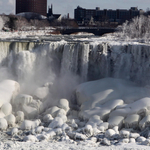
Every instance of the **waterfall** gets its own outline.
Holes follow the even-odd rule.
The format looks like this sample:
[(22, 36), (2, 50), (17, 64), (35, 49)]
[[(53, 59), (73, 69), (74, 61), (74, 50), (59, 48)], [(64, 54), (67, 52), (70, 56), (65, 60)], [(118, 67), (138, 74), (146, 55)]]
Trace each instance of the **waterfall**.
[(23, 42), (0, 42), (1, 51), (0, 60), (0, 65), (9, 69), (16, 78), (17, 80), (31, 79), (35, 79), (40, 85), (48, 80), (50, 81), (54, 81), (56, 76), (64, 76), (69, 73), (80, 76), (80, 83), (88, 80), (94, 80), (106, 77), (111, 77), (127, 79), (131, 80), (140, 84), (141, 85), (150, 84), (150, 62), (149, 58), (150, 54), (150, 46), (145, 44), (109, 44), (109, 42), (102, 42), (96, 43), (79, 41), (75, 42), (65, 41), (66, 42), (58, 41), (54, 41), (45, 43)]

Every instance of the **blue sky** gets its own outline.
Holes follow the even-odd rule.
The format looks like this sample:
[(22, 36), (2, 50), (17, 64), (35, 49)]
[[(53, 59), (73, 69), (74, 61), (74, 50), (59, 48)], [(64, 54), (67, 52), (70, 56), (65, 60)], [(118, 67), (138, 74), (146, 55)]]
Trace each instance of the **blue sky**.
[[(119, 9), (117, 8), (124, 9), (128, 9), (131, 7), (137, 7), (140, 9), (147, 10), (145, 9), (150, 8), (150, 0), (46, 0), (48, 1), (48, 5), (51, 5), (52, 2), (53, 6), (53, 11), (54, 13), (58, 13), (64, 15), (68, 13), (69, 13), (72, 18), (74, 15), (74, 10), (78, 5), (84, 8), (93, 9), (95, 9), (95, 7), (100, 7), (100, 9)], [(0, 0), (0, 14), (3, 13), (7, 14), (14, 13), (15, 13), (15, 0)]]

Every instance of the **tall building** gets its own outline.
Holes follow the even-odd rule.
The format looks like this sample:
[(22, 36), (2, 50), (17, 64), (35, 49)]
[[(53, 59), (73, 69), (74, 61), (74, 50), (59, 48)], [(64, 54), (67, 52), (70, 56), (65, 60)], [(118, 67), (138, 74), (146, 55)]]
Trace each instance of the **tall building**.
[(24, 12), (32, 12), (40, 14), (44, 16), (47, 16), (47, 0), (16, 0), (16, 14)]

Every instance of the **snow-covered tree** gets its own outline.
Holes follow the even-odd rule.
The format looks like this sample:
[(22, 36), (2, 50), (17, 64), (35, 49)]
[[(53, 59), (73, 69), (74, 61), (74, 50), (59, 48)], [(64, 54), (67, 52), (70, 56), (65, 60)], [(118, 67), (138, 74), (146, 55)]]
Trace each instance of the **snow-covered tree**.
[(119, 32), (116, 34), (118, 35), (122, 37), (122, 38), (131, 39), (144, 39), (146, 40), (150, 38), (150, 16), (145, 16), (141, 15), (143, 16), (137, 17), (132, 19), (132, 21), (127, 21), (120, 27), (119, 28)]

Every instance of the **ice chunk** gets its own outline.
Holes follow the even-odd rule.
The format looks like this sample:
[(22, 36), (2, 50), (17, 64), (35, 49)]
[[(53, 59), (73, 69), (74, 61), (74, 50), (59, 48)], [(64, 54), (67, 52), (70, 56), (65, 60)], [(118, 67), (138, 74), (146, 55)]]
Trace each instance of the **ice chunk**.
[(60, 117), (56, 117), (56, 119), (55, 117), (51, 123), (50, 123), (48, 127), (53, 129), (56, 128), (60, 128), (63, 124), (64, 123), (62, 119)]
[(139, 126), (142, 131), (144, 129), (148, 126), (150, 126), (150, 115), (149, 115), (147, 116), (146, 116), (139, 122)]
[(10, 100), (14, 101), (13, 100), (19, 92), (20, 91), (20, 87), (19, 83), (15, 82), (17, 81), (9, 80), (3, 80), (5, 81), (1, 81), (0, 84), (0, 108), (4, 103), (8, 103), (12, 101)]
[(110, 139), (110, 138), (116, 134), (116, 132), (112, 129), (108, 129), (105, 133), (105, 137)]
[(120, 116), (113, 116), (114, 117), (110, 117), (108, 120), (109, 126), (109, 128), (114, 128), (112, 127), (119, 126), (117, 127), (121, 128), (123, 123), (124, 117)]
[(34, 121), (26, 120), (23, 121), (20, 127), (20, 129), (25, 130), (30, 130), (36, 128), (38, 126), (40, 126), (38, 125), (42, 122), (40, 121), (42, 120), (38, 119)]
[(35, 137), (37, 136), (31, 135), (27, 135), (29, 136), (25, 136), (23, 140), (23, 141), (28, 142), (38, 142), (39, 140)]
[(138, 114), (135, 114), (131, 115), (127, 116), (127, 117), (124, 121), (126, 129), (127, 128), (139, 129), (138, 128), (138, 124), (140, 120), (140, 116)]
[(4, 118), (6, 119), (8, 124), (10, 127), (14, 127), (16, 122), (16, 117), (12, 114), (9, 115)]
[(11, 136), (16, 136), (17, 135), (19, 131), (18, 128), (14, 127), (16, 128), (12, 128), (10, 135), (11, 133)]
[(0, 129), (2, 130), (6, 130), (8, 126), (7, 120), (4, 118), (0, 118)]
[(69, 103), (67, 99), (60, 99), (58, 103), (58, 107), (64, 109), (67, 113), (69, 110)]
[(20, 111), (18, 111), (16, 117), (16, 122), (20, 123), (21, 122), (24, 120), (24, 112)]
[(10, 103), (6, 103), (2, 105), (1, 110), (6, 116), (11, 114), (12, 112), (12, 105)]
[(45, 114), (51, 114), (53, 116), (51, 117), (56, 117), (57, 114), (60, 109), (61, 108), (56, 107), (58, 106), (54, 106), (46, 110)]

